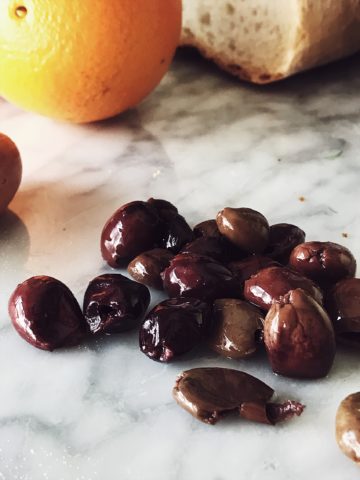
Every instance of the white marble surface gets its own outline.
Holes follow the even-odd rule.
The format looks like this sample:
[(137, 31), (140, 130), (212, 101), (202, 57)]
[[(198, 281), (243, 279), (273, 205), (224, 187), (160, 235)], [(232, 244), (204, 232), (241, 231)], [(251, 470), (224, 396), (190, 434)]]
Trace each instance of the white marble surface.
[[(69, 285), (81, 301), (88, 280), (106, 270), (99, 253), (99, 235), (104, 221), (119, 206), (127, 201), (155, 196), (172, 200), (192, 224), (215, 215), (222, 206), (248, 206), (262, 211), (272, 222), (287, 221), (301, 225), (311, 239), (330, 240), (346, 244), (360, 260), (360, 57), (272, 86), (260, 88), (238, 83), (198, 59), (179, 59), (156, 92), (135, 110), (115, 120), (91, 126), (68, 126), (25, 113), (0, 100), (0, 130), (13, 137), (21, 150), (24, 163), (24, 183), (10, 208), (21, 220), (8, 213), (0, 225), (0, 480), (162, 480), (303, 479), (323, 477), (329, 480), (352, 480), (359, 477), (359, 469), (341, 454), (334, 440), (334, 418), (338, 403), (347, 394), (360, 389), (359, 353), (339, 352), (331, 375), (323, 381), (301, 382), (274, 377), (263, 357), (241, 362), (223, 360), (207, 352), (167, 366), (151, 361), (138, 350), (136, 333), (104, 339), (77, 349), (52, 353), (39, 351), (24, 342), (12, 329), (6, 310), (7, 298), (18, 282), (35, 274), (53, 275)], [(177, 374), (184, 369), (203, 365), (225, 365), (251, 372), (274, 387), (279, 394), (303, 401), (308, 406), (303, 416), (290, 423), (273, 428), (229, 420), (213, 428), (199, 423), (173, 402), (170, 391)]]

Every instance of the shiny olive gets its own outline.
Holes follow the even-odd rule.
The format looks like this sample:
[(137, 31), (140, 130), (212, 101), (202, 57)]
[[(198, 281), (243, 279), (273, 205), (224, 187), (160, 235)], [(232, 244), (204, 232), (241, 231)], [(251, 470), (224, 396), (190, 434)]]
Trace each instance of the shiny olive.
[(150, 358), (162, 362), (169, 362), (188, 352), (201, 343), (203, 339), (207, 334), (209, 330), (210, 312), (208, 305), (200, 300), (191, 298), (174, 298), (163, 301), (152, 310), (147, 316), (141, 326), (139, 336), (140, 350)]
[(234, 298), (241, 296), (241, 287), (235, 282), (231, 273), (226, 267), (213, 259), (208, 257), (188, 253), (175, 256), (170, 265), (163, 273), (164, 288), (170, 297), (176, 297), (180, 296), (197, 298), (205, 300), (213, 300), (217, 298), (223, 298), (227, 297)]
[(272, 425), (284, 420), (289, 420), (295, 415), (300, 415), (305, 407), (298, 402), (288, 401), (281, 404), (268, 403), (274, 393), (273, 389), (258, 379), (244, 372), (231, 369), (212, 367), (214, 368), (197, 368), (186, 371), (179, 375), (173, 390), (173, 395), (177, 403), (197, 419), (205, 423), (213, 425), (223, 418), (230, 415), (237, 415), (251, 421)]
[(62, 282), (47, 276), (38, 276), (30, 278), (17, 286), (9, 301), (9, 314), (13, 324), (20, 336), (32, 345), (40, 349), (51, 351), (58, 348), (78, 345), (88, 332), (88, 327), (79, 305), (72, 293)]
[(320, 288), (309, 279), (296, 272), (284, 267), (279, 267), (275, 266), (266, 268), (261, 270), (245, 282), (244, 293), (245, 299), (264, 310), (268, 310), (271, 306), (274, 300), (279, 300), (291, 290), (301, 288), (311, 295), (317, 302), (322, 303), (323, 297)]
[(268, 245), (269, 239), (269, 225), (265, 217), (260, 213), (254, 210), (247, 208), (225, 208), (219, 212), (216, 219), (219, 230), (228, 240), (244, 251), (250, 253), (262, 253)]
[(163, 225), (156, 209), (148, 203), (140, 201), (134, 201), (123, 206), (116, 211), (106, 224), (102, 232), (101, 239), (101, 251), (104, 259), (112, 268), (119, 268), (139, 254), (147, 250), (154, 248), (159, 243)]
[(219, 299), (214, 302), (213, 309), (213, 323), (212, 332), (208, 340), (209, 346), (215, 351), (221, 355), (230, 358), (243, 358), (252, 354), (258, 349), (261, 342), (264, 318), (261, 311), (255, 307), (245, 302), (238, 299)]
[(163, 284), (161, 274), (169, 265), (174, 255), (169, 250), (156, 248), (146, 252), (143, 252), (130, 262), (127, 269), (130, 275), (137, 281), (145, 285), (158, 289), (163, 289)]
[(303, 378), (318, 378), (326, 376), (329, 372), (333, 363), (336, 348), (334, 330), (330, 319), (324, 309), (304, 290), (297, 289), (291, 291), (273, 304), (265, 319), (264, 330), (264, 340), (269, 360), (274, 373), (290, 377)]

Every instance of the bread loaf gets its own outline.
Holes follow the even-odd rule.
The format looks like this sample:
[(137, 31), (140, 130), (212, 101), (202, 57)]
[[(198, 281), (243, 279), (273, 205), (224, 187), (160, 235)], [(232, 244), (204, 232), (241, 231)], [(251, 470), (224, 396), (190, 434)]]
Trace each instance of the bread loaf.
[(300, 71), (314, 67), (354, 53), (360, 50), (360, 0), (183, 0), (183, 30), (181, 44), (197, 47), (203, 55), (213, 60), (224, 69), (241, 78), (256, 83), (266, 83), (278, 80)]

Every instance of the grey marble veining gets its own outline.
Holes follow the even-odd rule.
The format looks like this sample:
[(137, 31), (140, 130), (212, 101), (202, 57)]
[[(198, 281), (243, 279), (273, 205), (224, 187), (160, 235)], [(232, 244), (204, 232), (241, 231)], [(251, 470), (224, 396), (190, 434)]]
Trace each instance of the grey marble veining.
[[(0, 228), (0, 427), (0, 479), (9, 480), (231, 480), (235, 478), (279, 480), (325, 477), (329, 480), (354, 480), (360, 471), (340, 453), (334, 439), (334, 417), (339, 400), (360, 387), (359, 353), (340, 350), (329, 378), (313, 382), (300, 382), (273, 376), (264, 357), (238, 362), (222, 359), (204, 350), (201, 354), (167, 366), (150, 361), (138, 349), (136, 332), (95, 341), (77, 349), (48, 353), (34, 349), (19, 338), (10, 325), (6, 307), (8, 297), (17, 283), (34, 274), (50, 274), (67, 283), (81, 301), (88, 280), (106, 270), (99, 253), (99, 237), (103, 223), (117, 207), (128, 201), (153, 196), (171, 199), (192, 224), (215, 215), (222, 206), (248, 206), (262, 211), (272, 223), (286, 221), (298, 224), (307, 232), (308, 238), (330, 240), (347, 245), (360, 260), (360, 96), (360, 65), (358, 57), (265, 88), (238, 83), (201, 60), (181, 55), (159, 88), (136, 109), (110, 121), (88, 126), (66, 125), (23, 112), (0, 100), (0, 130), (14, 138), (21, 150), (24, 163), (24, 182)], [(178, 373), (184, 369), (204, 365), (221, 365), (247, 370), (273, 386), (280, 396), (298, 399), (308, 405), (303, 417), (275, 428), (228, 420), (214, 427), (203, 425), (179, 408), (171, 398), (171, 388)], [(153, 303), (160, 298), (154, 293)]]

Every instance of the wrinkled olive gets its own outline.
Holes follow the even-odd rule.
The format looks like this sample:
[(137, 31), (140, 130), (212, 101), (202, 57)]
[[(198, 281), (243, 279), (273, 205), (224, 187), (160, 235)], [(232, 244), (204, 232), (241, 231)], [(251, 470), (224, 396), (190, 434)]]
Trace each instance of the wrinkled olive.
[(146, 286), (133, 281), (122, 275), (118, 274), (104, 274), (93, 279), (89, 284), (85, 293), (83, 311), (92, 333), (107, 333), (107, 334), (124, 332), (138, 327), (138, 324), (144, 315), (150, 303), (150, 293)]
[(278, 301), (273, 304), (265, 319), (264, 330), (264, 340), (269, 360), (274, 373), (290, 377), (303, 378), (318, 378), (326, 376), (330, 370), (333, 363), (336, 348), (334, 330), (330, 319), (324, 309), (304, 290), (298, 289), (291, 291)]
[(139, 338), (140, 350), (150, 358), (162, 362), (169, 362), (188, 352), (198, 345), (208, 333), (209, 329), (210, 315), (210, 311), (207, 304), (197, 299), (189, 298), (175, 298), (166, 300), (155, 307), (147, 316), (140, 329)]
[(289, 266), (302, 274), (318, 283), (326, 286), (333, 284), (342, 279), (354, 277), (356, 270), (356, 260), (350, 251), (345, 247), (335, 243), (329, 242), (307, 242), (299, 245), (292, 251), (289, 262)]

